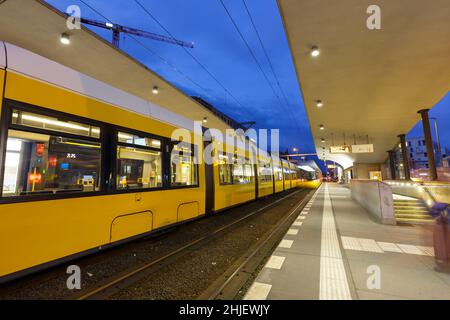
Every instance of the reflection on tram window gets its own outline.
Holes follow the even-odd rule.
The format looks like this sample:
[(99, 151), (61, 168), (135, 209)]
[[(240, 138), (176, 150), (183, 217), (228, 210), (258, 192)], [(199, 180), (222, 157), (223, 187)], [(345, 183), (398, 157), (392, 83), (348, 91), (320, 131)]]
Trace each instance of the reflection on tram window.
[(275, 166), (274, 164), (274, 172), (275, 180), (278, 181), (282, 181), (283, 179), (282, 170), (279, 166)]
[(268, 162), (260, 161), (259, 166), (259, 171), (260, 181), (263, 182), (272, 182), (273, 178), (271, 165), (270, 162)]
[(243, 184), (252, 183), (254, 180), (254, 174), (253, 165), (249, 164), (249, 160), (244, 160), (237, 158), (234, 159), (233, 170), (233, 183), (236, 184)]
[(91, 137), (96, 138), (100, 138), (100, 129), (97, 127), (89, 125), (71, 121), (62, 121), (56, 118), (28, 112), (16, 110), (14, 110), (12, 116), (12, 124), (17, 125), (28, 127), (73, 134), (75, 135)]
[(195, 159), (191, 145), (179, 147), (180, 146), (174, 146), (171, 155), (171, 186), (193, 186), (198, 184), (198, 176), (197, 167)]
[(118, 134), (118, 142), (121, 143), (132, 144), (140, 146), (150, 147), (160, 149), (161, 147), (161, 141), (157, 139), (154, 139), (146, 137), (142, 137), (128, 133), (120, 132)]
[(227, 158), (228, 156), (224, 154), (220, 154), (219, 157), (219, 162), (218, 166), (219, 170), (219, 183), (222, 185), (231, 184), (233, 183), (232, 176), (232, 171), (233, 165), (229, 163), (227, 162), (229, 162)]
[(161, 166), (162, 168), (161, 152), (144, 149), (138, 149), (136, 148), (119, 146), (117, 150), (118, 171), (117, 174), (117, 189), (121, 190), (147, 188), (155, 188), (162, 187), (162, 173)]
[(7, 150), (5, 161), (3, 192), (4, 197), (33, 195), (38, 194), (47, 195), (71, 192), (90, 192), (100, 190), (100, 182), (101, 144), (95, 142), (15, 130), (8, 130)]

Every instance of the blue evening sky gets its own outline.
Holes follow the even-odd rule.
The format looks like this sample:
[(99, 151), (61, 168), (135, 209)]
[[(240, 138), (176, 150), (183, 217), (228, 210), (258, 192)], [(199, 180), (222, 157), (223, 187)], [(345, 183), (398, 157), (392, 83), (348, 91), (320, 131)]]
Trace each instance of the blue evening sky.
[[(247, 121), (256, 121), (256, 128), (280, 128), (281, 151), (295, 146), (302, 152), (314, 152), (314, 147), (293, 63), (277, 5), (275, 0), (244, 0), (259, 33), (279, 82), (278, 85), (246, 11), (243, 0), (222, 0), (226, 6), (268, 78), (270, 85), (262, 73), (219, 0), (138, 0), (175, 38), (195, 42), (195, 49), (186, 49), (222, 84), (218, 84), (182, 47), (143, 38), (136, 38), (141, 44), (127, 35), (121, 37), (121, 49), (188, 94), (200, 96), (228, 115), (240, 122)], [(85, 18), (95, 19), (104, 21), (103, 15), (112, 22), (164, 35), (169, 35), (133, 0), (46, 0), (50, 4), (64, 12), (69, 5), (79, 5)], [(450, 94), (448, 94), (430, 114), (439, 117), (440, 134), (443, 146), (450, 147)], [(112, 38), (110, 31), (92, 27), (90, 28), (108, 40)], [(421, 128), (415, 128), (410, 136), (422, 136)], [(83, 1), (94, 9), (86, 6)]]

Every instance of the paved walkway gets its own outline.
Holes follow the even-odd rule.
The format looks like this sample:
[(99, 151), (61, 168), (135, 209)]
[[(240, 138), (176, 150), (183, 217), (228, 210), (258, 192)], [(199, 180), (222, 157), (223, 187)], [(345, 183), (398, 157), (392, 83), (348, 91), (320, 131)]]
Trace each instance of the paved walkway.
[(260, 273), (244, 299), (348, 299), (450, 299), (450, 275), (434, 271), (434, 254), (432, 246), (432, 231), (430, 227), (422, 226), (389, 226), (380, 224), (373, 220), (368, 212), (351, 199), (349, 189), (337, 184), (328, 183), (322, 185), (291, 227)]

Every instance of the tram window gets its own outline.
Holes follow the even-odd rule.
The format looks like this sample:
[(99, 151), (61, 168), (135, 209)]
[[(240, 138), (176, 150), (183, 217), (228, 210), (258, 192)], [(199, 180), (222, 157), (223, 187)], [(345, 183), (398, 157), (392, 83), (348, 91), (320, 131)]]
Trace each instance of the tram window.
[(236, 184), (243, 184), (252, 183), (254, 180), (254, 176), (253, 165), (250, 164), (248, 160), (243, 160), (235, 157), (233, 166), (232, 167), (233, 183)]
[(175, 145), (172, 150), (171, 155), (171, 186), (193, 186), (198, 185), (198, 166), (197, 166), (192, 146), (188, 145), (184, 146), (179, 146)]
[(234, 162), (232, 166), (233, 182), (235, 184), (241, 184), (245, 183), (244, 176), (244, 170), (243, 161), (240, 159), (236, 158), (232, 161)]
[(283, 180), (282, 169), (278, 166), (274, 166), (275, 180), (277, 181), (281, 181)]
[(141, 146), (154, 148), (159, 149), (161, 148), (161, 141), (157, 139), (154, 139), (146, 137), (142, 137), (128, 133), (120, 132), (118, 134), (118, 142), (120, 143), (131, 144)]
[(91, 192), (100, 190), (101, 143), (83, 140), (16, 130), (8, 130), (7, 150), (5, 164), (3, 191), (3, 197), (24, 196), (43, 194), (52, 194), (76, 192)]
[(145, 149), (141, 149), (130, 147), (118, 146), (117, 151), (117, 189), (119, 190), (155, 188), (162, 187), (162, 163), (161, 152)]
[(219, 162), (218, 166), (219, 172), (219, 183), (223, 185), (226, 184), (231, 184), (233, 183), (232, 174), (233, 165), (229, 163), (227, 163), (228, 161), (227, 157), (228, 156), (220, 154), (222, 155), (219, 155)]
[(251, 164), (247, 163), (245, 164), (244, 165), (244, 183), (250, 183), (254, 182), (254, 166)]
[(70, 121), (63, 121), (56, 118), (28, 112), (16, 110), (14, 110), (12, 116), (12, 124), (21, 126), (30, 127), (52, 131), (72, 134), (76, 135), (96, 138), (100, 138), (100, 128), (93, 126), (76, 122)]
[(259, 173), (260, 181), (263, 182), (272, 182), (273, 178), (271, 165), (272, 164), (261, 161), (260, 160), (259, 167)]

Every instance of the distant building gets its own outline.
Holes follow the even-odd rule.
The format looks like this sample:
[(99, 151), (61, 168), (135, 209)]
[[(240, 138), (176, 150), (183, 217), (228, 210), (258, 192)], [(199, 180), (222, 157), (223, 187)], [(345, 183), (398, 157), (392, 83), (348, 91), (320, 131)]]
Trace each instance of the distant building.
[[(423, 169), (429, 168), (428, 157), (425, 140), (423, 137), (417, 137), (413, 138), (407, 138), (407, 148), (410, 164), (412, 170)], [(437, 167), (441, 166), (441, 157), (438, 156), (438, 148), (437, 143), (433, 142), (433, 146), (435, 154), (435, 159)]]

